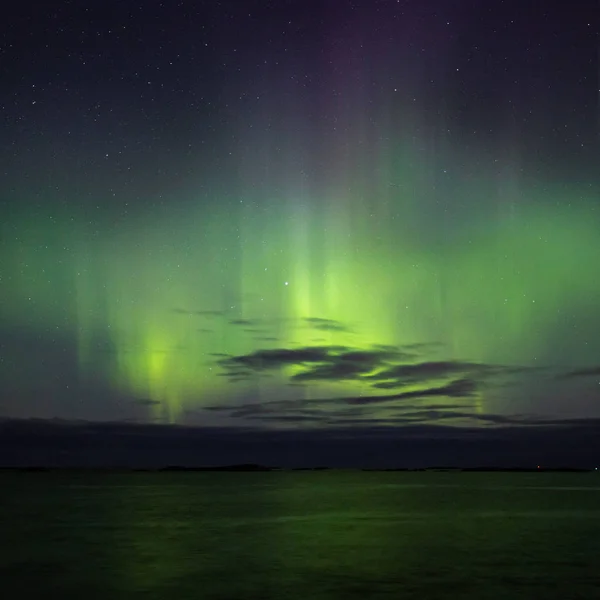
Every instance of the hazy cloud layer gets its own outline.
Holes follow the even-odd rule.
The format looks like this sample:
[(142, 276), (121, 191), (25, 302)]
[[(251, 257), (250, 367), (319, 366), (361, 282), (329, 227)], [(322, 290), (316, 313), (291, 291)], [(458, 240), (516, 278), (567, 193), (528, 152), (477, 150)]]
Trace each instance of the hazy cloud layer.
[[(435, 342), (400, 346), (379, 345), (364, 349), (341, 345), (316, 345), (297, 348), (283, 347), (255, 350), (247, 354), (219, 356), (216, 361), (221, 370), (221, 375), (233, 383), (251, 382), (268, 375), (277, 375), (292, 386), (301, 386), (314, 390), (312, 397), (228, 406), (209, 406), (205, 410), (222, 412), (234, 418), (282, 424), (301, 423), (318, 426), (341, 426), (374, 423), (397, 425), (419, 422), (468, 422), (474, 425), (523, 425), (522, 420), (478, 412), (477, 403), (480, 392), (487, 387), (498, 387), (523, 381), (523, 376), (536, 373), (541, 369), (510, 365), (499, 365), (460, 360), (430, 360), (430, 356), (443, 348)], [(324, 383), (344, 385), (339, 389), (356, 389), (355, 393), (329, 397), (318, 392)], [(428, 398), (439, 403), (427, 403)]]

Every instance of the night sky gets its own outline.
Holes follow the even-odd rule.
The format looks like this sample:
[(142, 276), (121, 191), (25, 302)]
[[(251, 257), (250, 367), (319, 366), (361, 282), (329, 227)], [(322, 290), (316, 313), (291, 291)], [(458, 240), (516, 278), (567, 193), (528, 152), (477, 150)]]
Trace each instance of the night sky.
[(558, 0), (291, 0), (22, 2), (13, 3), (0, 29), (0, 409), (5, 448), (17, 443), (22, 461), (39, 460), (52, 438), (52, 461), (95, 447), (92, 460), (103, 461), (95, 440), (105, 440), (112, 461), (152, 459), (185, 462), (327, 462), (342, 464), (421, 462), (592, 461), (599, 459), (600, 411), (600, 1)]

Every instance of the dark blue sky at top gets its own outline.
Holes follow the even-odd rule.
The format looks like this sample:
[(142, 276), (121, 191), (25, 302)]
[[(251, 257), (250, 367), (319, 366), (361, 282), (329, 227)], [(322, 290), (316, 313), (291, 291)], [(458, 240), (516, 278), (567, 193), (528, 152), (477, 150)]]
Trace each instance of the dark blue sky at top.
[(385, 1), (249, 2), (66, 2), (50, 7), (46, 3), (24, 2), (12, 6), (2, 32), (2, 157), (4, 190), (33, 177), (76, 187), (107, 186), (106, 175), (112, 176), (111, 187), (128, 184), (145, 191), (134, 179), (143, 172), (146, 189), (167, 189), (176, 181), (214, 177), (214, 169), (234, 171), (239, 123), (250, 122), (275, 130), (284, 128), (286, 115), (278, 107), (300, 96), (316, 128), (327, 128), (335, 114), (323, 99), (335, 86), (336, 72), (353, 66), (331, 64), (338, 34), (345, 53), (349, 51), (344, 35), (361, 25), (355, 42), (367, 46), (374, 87), (371, 103), (374, 111), (381, 110), (378, 101), (395, 95), (391, 110), (400, 112), (411, 102), (440, 127), (450, 129), (464, 147), (518, 148), (526, 169), (566, 177), (593, 172), (598, 152), (597, 1), (587, 0), (570, 3), (568, 11), (561, 2), (508, 1), (404, 2)]

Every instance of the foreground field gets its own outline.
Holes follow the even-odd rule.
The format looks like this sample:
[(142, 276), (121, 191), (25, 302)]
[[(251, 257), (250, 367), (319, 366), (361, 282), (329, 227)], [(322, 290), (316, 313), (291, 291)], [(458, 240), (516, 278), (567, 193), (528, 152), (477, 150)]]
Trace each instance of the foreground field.
[(0, 475), (0, 585), (6, 598), (125, 598), (278, 599), (413, 598), (421, 600), (444, 598), (521, 598), (568, 599), (600, 597), (600, 475), (593, 473), (453, 473), (269, 472), (245, 473), (20, 474), (10, 473)]

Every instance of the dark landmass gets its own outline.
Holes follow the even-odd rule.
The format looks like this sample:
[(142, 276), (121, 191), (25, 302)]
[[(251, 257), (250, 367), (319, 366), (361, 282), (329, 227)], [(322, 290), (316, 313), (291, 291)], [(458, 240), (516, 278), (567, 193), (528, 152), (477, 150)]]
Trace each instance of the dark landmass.
[(594, 469), (600, 465), (600, 418), (574, 423), (567, 421), (548, 427), (507, 427), (492, 429), (446, 427), (439, 425), (405, 426), (397, 428), (352, 427), (329, 430), (259, 430), (243, 428), (197, 427), (173, 425), (0, 418), (0, 468), (29, 468), (125, 470), (204, 470), (257, 471), (251, 465), (271, 465), (275, 459), (280, 468), (316, 470), (325, 466), (331, 469), (413, 470), (437, 468), (492, 470), (537, 469), (538, 465), (547, 470), (557, 467)]

